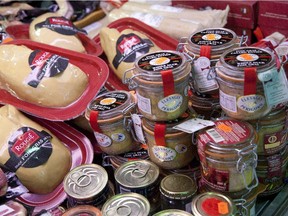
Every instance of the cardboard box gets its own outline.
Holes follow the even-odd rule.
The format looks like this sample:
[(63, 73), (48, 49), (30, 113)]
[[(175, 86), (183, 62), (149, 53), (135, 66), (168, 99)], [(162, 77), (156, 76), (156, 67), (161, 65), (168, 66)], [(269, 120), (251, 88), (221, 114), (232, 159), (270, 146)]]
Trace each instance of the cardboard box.
[(258, 25), (263, 29), (267, 27), (280, 29), (287, 30), (288, 28), (288, 1), (259, 1), (258, 6), (259, 6), (258, 19)]
[(281, 29), (275, 26), (273, 27), (263, 26), (259, 25), (259, 27), (263, 35), (263, 37), (266, 37), (271, 34), (275, 32), (278, 32), (282, 34), (287, 38), (288, 38), (288, 28), (284, 29)]
[(257, 2), (256, 0), (242, 1), (222, 1), (189, 1), (173, 0), (172, 2), (172, 6), (183, 7), (185, 7), (195, 9), (205, 9), (206, 7), (210, 7), (213, 9), (225, 9), (228, 4), (230, 8), (230, 12), (229, 12), (227, 21), (229, 26), (232, 26), (240, 28), (253, 29), (256, 27), (257, 23)]

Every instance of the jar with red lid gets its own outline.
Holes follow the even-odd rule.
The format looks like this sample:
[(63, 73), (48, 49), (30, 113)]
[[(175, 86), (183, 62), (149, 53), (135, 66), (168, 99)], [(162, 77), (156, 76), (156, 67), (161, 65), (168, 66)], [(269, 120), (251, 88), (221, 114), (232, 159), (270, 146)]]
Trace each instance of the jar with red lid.
[(233, 119), (221, 119), (214, 121), (215, 125), (209, 128), (204, 129), (197, 134), (197, 143), (198, 153), (201, 164), (201, 170), (202, 178), (207, 187), (219, 192), (232, 193), (243, 191), (243, 193), (252, 189), (258, 185), (258, 180), (256, 175), (257, 157), (256, 150), (257, 146), (254, 142), (255, 134), (253, 127), (249, 123)]
[[(135, 89), (137, 97), (137, 106), (141, 114), (146, 118), (152, 121), (167, 121), (175, 119), (182, 115), (188, 107), (188, 91), (189, 87), (188, 84), (191, 68), (191, 62), (185, 55), (176, 51), (165, 50), (151, 53), (141, 56), (135, 63), (135, 67), (125, 72), (123, 82), (128, 85), (129, 89)], [(132, 72), (132, 76), (128, 78), (127, 73)]]

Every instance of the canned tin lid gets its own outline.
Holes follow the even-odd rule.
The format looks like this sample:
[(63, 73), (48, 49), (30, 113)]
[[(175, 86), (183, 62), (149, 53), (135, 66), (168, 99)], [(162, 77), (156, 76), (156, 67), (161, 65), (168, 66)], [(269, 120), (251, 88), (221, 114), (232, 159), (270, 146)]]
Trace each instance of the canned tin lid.
[(148, 200), (142, 195), (135, 193), (124, 193), (126, 194), (121, 194), (115, 195), (106, 201), (103, 206), (101, 211), (103, 215), (104, 216), (130, 216), (134, 215), (141, 216), (146, 216), (149, 214), (150, 210), (150, 204)]
[(73, 169), (65, 176), (64, 181), (64, 189), (68, 196), (78, 200), (83, 200), (91, 198), (101, 194), (101, 193), (107, 185), (108, 183), (108, 175), (105, 169), (99, 165), (95, 164), (86, 164), (77, 167)]
[(107, 119), (115, 117), (119, 115), (120, 114), (124, 114), (125, 110), (130, 108), (131, 104), (133, 104), (133, 100), (131, 95), (129, 92), (125, 91), (111, 91), (105, 93), (98, 96), (94, 100), (89, 103), (88, 108), (86, 111), (86, 118), (89, 119), (90, 112), (91, 110), (99, 112), (99, 119)]
[(202, 30), (192, 33), (189, 38), (188, 43), (189, 44), (192, 51), (197, 52), (195, 53), (199, 55), (201, 46), (205, 45), (206, 46), (211, 46), (211, 51), (213, 52), (217, 52), (224, 51), (237, 43), (237, 36), (235, 32), (229, 29), (223, 28), (207, 28)]
[(152, 161), (144, 160), (136, 160), (134, 161), (130, 161), (126, 162), (116, 169), (114, 174), (116, 182), (122, 186), (135, 189), (136, 188), (142, 188), (151, 185), (157, 181), (159, 176), (159, 171), (160, 173), (158, 166), (151, 162)]
[(173, 75), (177, 75), (179, 71), (180, 73), (183, 68), (185, 68), (187, 62), (186, 57), (182, 53), (175, 51), (165, 50), (161, 50), (163, 51), (159, 51), (151, 53), (146, 54), (142, 56), (138, 59), (136, 60), (135, 65), (137, 74), (142, 74), (141, 79), (159, 81), (160, 78), (161, 80), (161, 71), (170, 70), (172, 70)]
[(192, 197), (196, 192), (197, 190), (197, 186), (194, 180), (187, 176), (182, 174), (171, 174), (163, 178), (160, 184), (160, 190), (163, 195), (170, 198), (175, 199), (184, 199)]
[(94, 216), (102, 216), (102, 215), (101, 211), (97, 208), (93, 206), (89, 205), (80, 205), (82, 206), (77, 206), (73, 208), (70, 209), (63, 214), (63, 216), (73, 216), (77, 215)]
[[(225, 52), (221, 55), (220, 60), (221, 65), (225, 68), (229, 69), (234, 70), (233, 72), (226, 71), (227, 74), (232, 76), (235, 77), (245, 77), (243, 72), (245, 68), (250, 67), (256, 67), (258, 72), (262, 70), (267, 70), (275, 66), (276, 62), (274, 56), (270, 51), (263, 49), (255, 47), (241, 47), (239, 48), (235, 48), (231, 50)], [(235, 74), (235, 70), (237, 71), (241, 71), (243, 74), (239, 75), (239, 73)], [(225, 73), (224, 69), (223, 72)]]
[(232, 199), (222, 194), (213, 192), (206, 192), (196, 196), (192, 201), (191, 207), (192, 211), (192, 213), (196, 216), (207, 216), (214, 215), (225, 216), (229, 216), (234, 215), (236, 209)]
[(168, 210), (164, 210), (154, 214), (151, 216), (191, 216), (193, 215), (185, 211), (177, 209), (166, 209)]

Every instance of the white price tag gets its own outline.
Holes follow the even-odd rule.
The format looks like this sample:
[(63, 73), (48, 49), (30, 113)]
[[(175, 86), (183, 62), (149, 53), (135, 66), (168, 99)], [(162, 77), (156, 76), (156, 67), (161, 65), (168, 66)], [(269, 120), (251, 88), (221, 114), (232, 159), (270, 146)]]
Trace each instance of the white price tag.
[(210, 121), (197, 118), (192, 118), (194, 119), (190, 119), (180, 124), (173, 127), (175, 129), (180, 130), (187, 133), (193, 133), (202, 129), (210, 126), (214, 126), (215, 125), (213, 121)]

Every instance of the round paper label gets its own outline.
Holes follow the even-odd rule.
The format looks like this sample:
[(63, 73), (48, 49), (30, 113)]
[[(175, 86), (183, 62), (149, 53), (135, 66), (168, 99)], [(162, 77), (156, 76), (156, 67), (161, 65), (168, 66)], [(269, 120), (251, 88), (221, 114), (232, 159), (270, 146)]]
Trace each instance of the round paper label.
[(234, 37), (232, 33), (226, 30), (222, 29), (210, 29), (208, 30), (200, 31), (192, 35), (191, 39), (190, 40), (193, 44), (202, 45), (217, 46), (226, 44), (233, 40)]
[(160, 160), (161, 161), (170, 161), (174, 160), (174, 159), (176, 156), (176, 151), (170, 148), (162, 146), (154, 146), (152, 149), (154, 156)]
[(127, 94), (121, 92), (115, 93), (109, 93), (97, 98), (91, 103), (89, 108), (92, 110), (97, 111), (107, 111), (118, 108), (118, 107), (122, 105), (126, 102), (128, 97)]
[(265, 99), (262, 95), (248, 95), (246, 96), (242, 96), (238, 98), (237, 103), (238, 108), (239, 108), (244, 111), (251, 113), (255, 112), (262, 109), (265, 105), (266, 104)]
[(107, 136), (107, 135), (96, 132), (94, 132), (94, 134), (98, 144), (103, 147), (107, 147), (111, 145), (112, 143), (111, 139)]
[(162, 99), (158, 102), (158, 108), (163, 111), (166, 112), (173, 112), (177, 110), (181, 105), (183, 101), (183, 99), (182, 95), (178, 94), (175, 94), (168, 96)]

